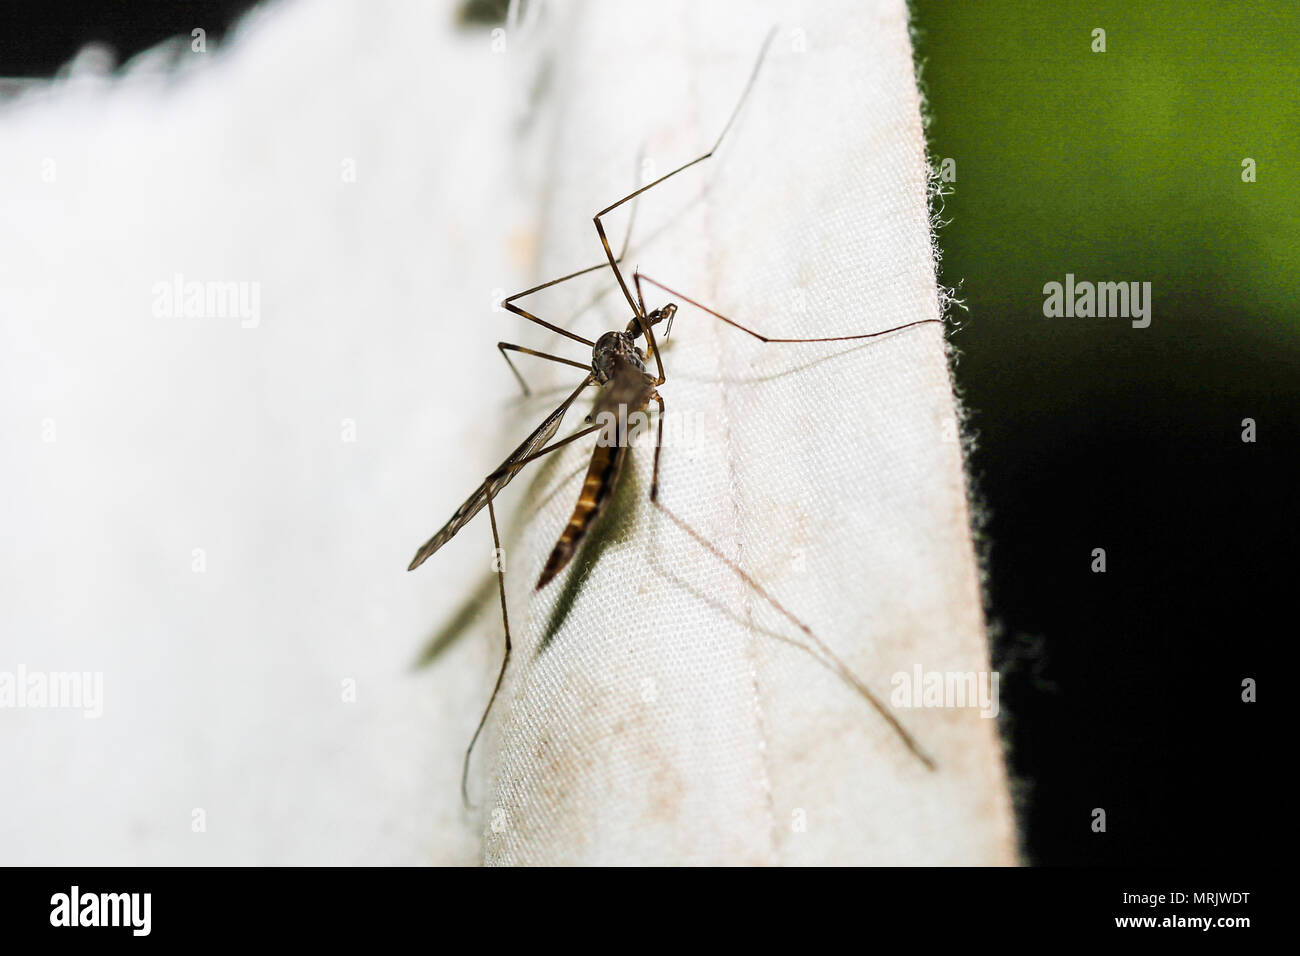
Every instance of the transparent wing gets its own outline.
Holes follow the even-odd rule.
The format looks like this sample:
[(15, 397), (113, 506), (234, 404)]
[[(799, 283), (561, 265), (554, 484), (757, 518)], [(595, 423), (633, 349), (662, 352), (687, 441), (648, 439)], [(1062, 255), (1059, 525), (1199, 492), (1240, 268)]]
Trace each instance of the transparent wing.
[(519, 463), (542, 448), (556, 433), (567, 411), (578, 396), (592, 381), (590, 375), (577, 389), (538, 426), (456, 511), (443, 528), (421, 547), (407, 569), (413, 571), (450, 540), (485, 507), (489, 499), (494, 498), (520, 471)]

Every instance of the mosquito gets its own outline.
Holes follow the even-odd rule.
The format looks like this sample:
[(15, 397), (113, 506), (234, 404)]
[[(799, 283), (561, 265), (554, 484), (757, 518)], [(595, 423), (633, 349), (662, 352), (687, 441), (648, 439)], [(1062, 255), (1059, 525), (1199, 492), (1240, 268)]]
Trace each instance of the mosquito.
[[(493, 500), (527, 464), (601, 430), (573, 512), (544, 564), (535, 589), (545, 588), (568, 565), (584, 539), (601, 522), (615, 491), (630, 447), (629, 424), (655, 404), (657, 424), (649, 498), (652, 505), (724, 564), (780, 614), (797, 626), (825, 657), (832, 670), (864, 697), (915, 758), (932, 771), (937, 765), (887, 707), (813, 631), (719, 549), (669, 510), (658, 498), (665, 402), (658, 389), (668, 381), (654, 330), (662, 324), (666, 341), (679, 306), (673, 301), (651, 310), (646, 307), (643, 283), (767, 344), (822, 343), (864, 340), (943, 320), (925, 319), (865, 334), (811, 338), (778, 338), (766, 336), (635, 270), (630, 288), (619, 266), (627, 250), (627, 240), (615, 257), (601, 218), (656, 186), (713, 156), (736, 120), (755, 83), (775, 33), (775, 27), (765, 39), (741, 95), (711, 149), (600, 210), (592, 219), (606, 257), (602, 262), (509, 296), (502, 304), (506, 310), (592, 350), (589, 364), (511, 343), (498, 342), (498, 348), (527, 396), (529, 388), (507, 353), (515, 352), (580, 369), (587, 373), (579, 384), (464, 502), (441, 529), (417, 551), (407, 570), (414, 570), (430, 558), (486, 507), (496, 555), (502, 553)], [(521, 298), (609, 267), (632, 313), (625, 329), (608, 331), (593, 341), (548, 322), (514, 303)], [(512, 650), (502, 561), (496, 567), (504, 634), (504, 656), (491, 696), (465, 753), (460, 792), (467, 808), (470, 759), (502, 685)], [(599, 388), (588, 422), (597, 422), (552, 442), (570, 408), (591, 385)]]

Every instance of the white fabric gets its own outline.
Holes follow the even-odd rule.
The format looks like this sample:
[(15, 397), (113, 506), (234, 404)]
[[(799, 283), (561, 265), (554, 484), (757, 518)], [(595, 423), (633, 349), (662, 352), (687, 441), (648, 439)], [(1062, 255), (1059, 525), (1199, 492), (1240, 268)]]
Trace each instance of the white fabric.
[[(994, 725), (968, 710), (904, 712), (903, 719), (941, 764), (936, 774), (922, 769), (863, 700), (805, 653), (770, 635), (799, 638), (729, 570), (630, 493), (616, 503), (630, 507), (585, 580), (544, 652), (537, 651), (564, 587), (531, 594), (532, 581), (575, 499), (584, 449), (574, 448), (535, 478), (529, 498), (541, 507), (516, 540), (509, 601), (516, 614), (517, 651), (500, 720), (484, 749), (502, 753), (492, 787), (500, 832), (486, 831), (489, 862), (986, 863), (1011, 860), (1010, 824)], [(695, 155), (718, 134), (770, 25), (780, 28), (770, 57), (730, 137), (713, 160), (642, 197), (631, 260), (667, 285), (773, 337), (809, 337), (870, 331), (938, 315), (927, 215), (921, 126), (902, 3), (746, 4), (721, 13), (714, 5), (591, 5), (555, 26), (556, 126), (537, 137), (552, 146), (539, 277), (560, 274), (588, 261), (597, 248), (587, 216), (628, 190), (627, 160), (644, 144), (652, 177)], [(763, 345), (687, 306), (677, 318), (662, 391), (672, 413), (692, 416), (693, 440), (665, 451), (662, 496), (670, 508), (772, 590), (885, 697), (896, 670), (987, 670), (960, 461), (939, 327), (922, 327), (867, 345)], [(575, 327), (593, 336), (627, 319), (613, 294)], [(635, 460), (637, 497), (646, 495), (649, 448)], [(537, 301), (582, 303), (582, 294), (555, 291)], [(558, 303), (544, 317), (570, 314)], [(651, 307), (669, 297), (652, 289)]]
[[(414, 575), (402, 571), (412, 552), (582, 373), (527, 358), (516, 360), (539, 394), (522, 401), (494, 346), (502, 338), (585, 360), (582, 347), (488, 308), (499, 295), (600, 260), (591, 214), (710, 145), (732, 107), (769, 25), (780, 29), (755, 89), (718, 156), (642, 197), (629, 258), (648, 274), (770, 336), (849, 335), (937, 315), (920, 121), (902, 2), (555, 5), (495, 53), (486, 33), (448, 36), (446, 17), (406, 3), (286, 4), (272, 8), (166, 95), (156, 78), (74, 89), (1, 110), (0, 310), (5, 326), (4, 472), (19, 477), (7, 503), (1, 667), (105, 671), (104, 718), (54, 711), (1, 711), (0, 761), (15, 771), (0, 804), (3, 862), (1006, 863), (1015, 857), (996, 727), (970, 710), (906, 710), (900, 717), (940, 765), (926, 772), (862, 699), (792, 642), (800, 633), (648, 504), (650, 448), (636, 449), (603, 534), (544, 592), (532, 585), (576, 498), (587, 442), (540, 461), (501, 498), (515, 658), (470, 775), (475, 813), (460, 810), (460, 759), (494, 678), (500, 649), (486, 513)], [(952, 396), (937, 325), (862, 344), (763, 345), (684, 305), (665, 353), (665, 401), (692, 433), (663, 452), (662, 500), (810, 625), (883, 697), (895, 671), (988, 669)], [(261, 282), (262, 322), (153, 318), (151, 289), (174, 274)], [(523, 305), (590, 338), (628, 319), (604, 272), (541, 294)], [(410, 668), (419, 648), (476, 591), (490, 596), (464, 635), (426, 669)], [(59, 159), (56, 183), (39, 181), (42, 158)], [(607, 220), (615, 243), (628, 223), (622, 209)], [(207, 833), (190, 832), (193, 808), (207, 810)], [(192, 548), (206, 549), (207, 572), (191, 573)], [(339, 699), (347, 678), (357, 680), (357, 703)], [(57, 422), (57, 441), (40, 441), (43, 420)], [(338, 175), (355, 158), (355, 184)]]

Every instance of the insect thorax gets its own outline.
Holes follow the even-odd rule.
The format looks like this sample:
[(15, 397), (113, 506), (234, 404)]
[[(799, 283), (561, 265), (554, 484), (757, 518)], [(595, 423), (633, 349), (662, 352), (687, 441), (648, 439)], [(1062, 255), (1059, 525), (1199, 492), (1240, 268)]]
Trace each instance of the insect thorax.
[(620, 363), (630, 364), (642, 371), (646, 371), (642, 354), (635, 344), (634, 336), (628, 332), (610, 331), (602, 335), (597, 341), (593, 349), (592, 362), (592, 370), (597, 382), (602, 385), (609, 381)]

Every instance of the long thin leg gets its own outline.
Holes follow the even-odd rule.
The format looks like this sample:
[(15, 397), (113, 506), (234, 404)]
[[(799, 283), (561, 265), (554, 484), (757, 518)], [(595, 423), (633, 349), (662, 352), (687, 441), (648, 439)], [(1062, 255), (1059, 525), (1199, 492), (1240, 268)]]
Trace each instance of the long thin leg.
[(652, 485), (652, 501), (674, 524), (726, 565), (764, 600), (801, 630), (815, 645), (830, 663), (836, 673), (863, 696), (894, 731), (910, 752), (929, 770), (937, 770), (937, 765), (888, 708), (810, 628), (789, 611), (734, 562), (727, 557), (715, 546), (658, 501), (655, 493), (657, 489)]
[(494, 544), (504, 633), (505, 648), (502, 664), (490, 698), (467, 749), (463, 764), (461, 788), (464, 807), (468, 809), (470, 805), (468, 795), (467, 782), (472, 752), (484, 726), (501, 686), (506, 672), (512, 649), (504, 581), (504, 564), (494, 507), (490, 496), (487, 502)]
[(713, 146), (705, 153), (632, 192), (598, 212), (592, 219), (605, 252), (607, 260), (629, 305), (635, 314), (642, 314), (622, 275), (607, 238), (601, 218), (623, 204), (685, 170), (713, 156), (733, 124), (752, 88), (776, 31), (774, 26), (766, 36), (752, 71), (737, 103)]
[(658, 374), (658, 378), (654, 384), (656, 387), (665, 383), (666, 379), (660, 351), (652, 329), (649, 324), (643, 320), (644, 316), (638, 316), (636, 320), (647, 340), (652, 355), (656, 363)]
[(673, 522), (733, 571), (764, 600), (801, 630), (821, 652), (837, 674), (864, 697), (896, 733), (911, 752), (930, 770), (936, 770), (936, 764), (885, 705), (809, 627), (789, 611), (748, 574), (710, 542), (670, 511), (658, 499), (658, 495), (665, 402), (657, 392), (651, 398), (657, 403), (659, 416), (650, 490), (650, 501)]
[(774, 338), (763, 335), (739, 323), (643, 274), (635, 273), (634, 278), (638, 287), (642, 280), (656, 287), (672, 296), (697, 308), (765, 343), (806, 343), (847, 341), (873, 338), (928, 323), (944, 324), (941, 319), (923, 319), (887, 329), (870, 333), (841, 336), (810, 338)]
[(589, 369), (589, 364), (580, 362), (506, 342), (499, 342), (497, 347), (521, 386), (524, 396), (530, 395), (531, 391), (518, 370), (507, 354), (507, 351), (514, 351), (585, 370)]
[(505, 299), (501, 304), (505, 309), (560, 335), (579, 342), (589, 347), (594, 347), (594, 342), (546, 321), (513, 304), (515, 300), (604, 267), (606, 263), (601, 263), (596, 266), (586, 268), (515, 294)]
[(658, 413), (657, 432), (653, 463), (652, 480), (650, 488), (650, 496), (651, 502), (657, 504), (660, 460), (663, 436), (663, 425), (665, 405), (664, 400), (656, 392), (653, 397), (658, 406)]
[[(472, 753), (500, 690), (507, 668), (512, 646), (508, 618), (504, 580), (504, 565), (492, 496), (488, 496), (487, 503), (495, 550), (505, 642), (504, 658), (493, 691), (468, 747), (464, 758), (461, 784), (463, 804), (470, 808), (467, 787), (468, 774)], [(568, 444), (602, 427), (598, 425), (580, 431), (548, 446), (533, 454), (497, 471), (487, 479), (489, 483), (511, 469), (517, 469), (529, 462)]]
[(473, 493), (453, 514), (446, 524), (418, 550), (408, 567), (409, 572), (419, 567), (449, 541), (483, 509), (489, 497), (499, 494), (519, 470), (514, 466), (523, 457), (550, 440), (558, 429), (567, 411), (585, 389), (594, 383), (594, 376), (589, 372), (570, 395), (549, 415), (542, 422)]
[[(641, 310), (635, 317), (636, 324), (646, 339), (652, 355), (656, 363), (658, 373), (658, 377), (654, 384), (656, 388), (666, 381), (665, 373), (660, 352), (650, 324), (644, 320), (646, 316), (644, 301), (639, 281), (640, 276), (639, 272), (634, 272), (634, 280), (636, 284), (637, 298), (640, 304)], [(672, 317), (668, 319), (669, 330), (671, 327)]]
[(534, 460), (555, 450), (588, 435), (605, 426), (602, 424), (596, 424), (581, 430), (549, 445), (536, 452), (500, 468), (488, 477), (487, 481), (492, 482), (511, 470), (517, 470)]
[[(549, 281), (510, 296), (501, 302), (504, 308), (561, 335), (580, 342), (589, 347), (593, 347), (594, 343), (573, 333), (569, 332), (543, 320), (513, 304), (518, 299), (592, 272), (603, 269), (607, 266), (608, 262), (602, 262), (597, 264)], [(621, 262), (626, 254), (633, 231), (638, 206), (634, 204), (630, 213), (627, 228), (619, 255), (614, 259), (615, 263)], [(640, 166), (640, 157), (638, 157), (638, 170)]]

